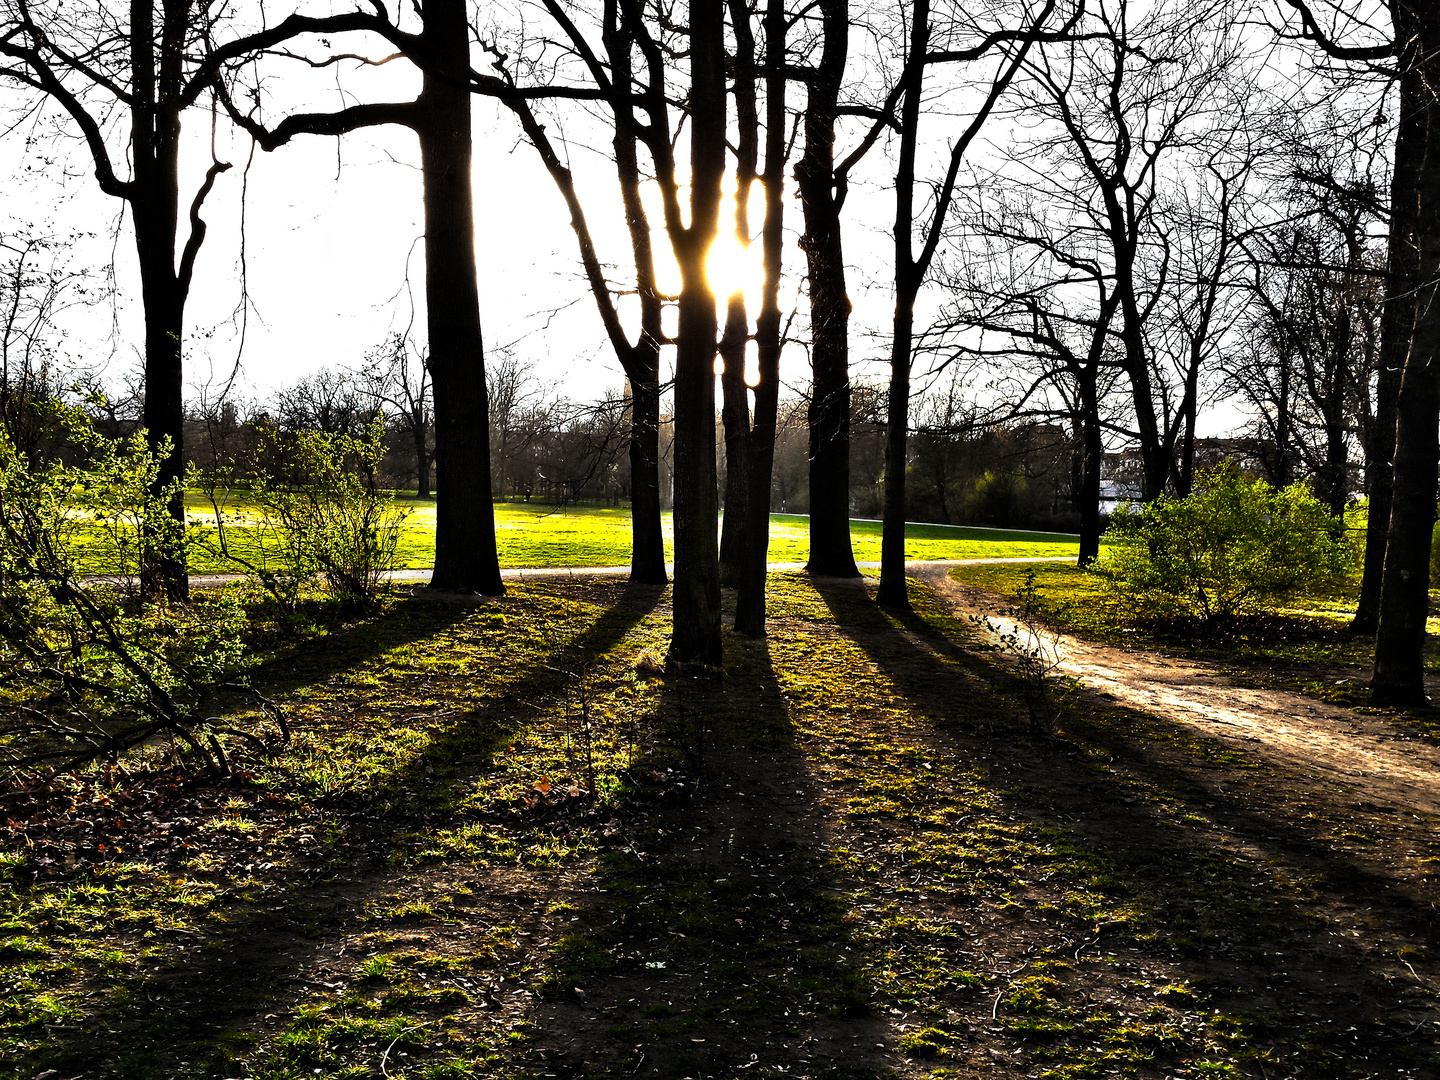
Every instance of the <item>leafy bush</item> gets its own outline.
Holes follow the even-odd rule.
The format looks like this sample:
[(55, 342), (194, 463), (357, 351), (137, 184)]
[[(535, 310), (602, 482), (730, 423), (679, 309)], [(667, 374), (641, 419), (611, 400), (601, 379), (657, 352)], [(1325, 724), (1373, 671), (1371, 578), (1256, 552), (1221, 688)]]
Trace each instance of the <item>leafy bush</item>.
[(1303, 483), (1276, 490), (1264, 481), (1247, 479), (1234, 466), (1224, 465), (1200, 473), (1192, 495), (1182, 499), (1162, 496), (1138, 509), (1124, 504), (1113, 514), (1107, 536), (1113, 545), (1095, 568), (1112, 582), (1117, 598), (1138, 615), (1196, 615), (1206, 620), (1268, 610), (1297, 595), (1336, 584), (1350, 569), (1354, 554), (1341, 526)]
[(248, 492), (264, 513), (250, 532), (260, 558), (244, 559), (230, 546), (223, 517), (217, 507), (216, 518), (220, 553), (250, 570), (280, 602), (291, 608), (304, 587), (322, 578), (331, 594), (338, 599), (369, 605), (379, 596), (386, 573), (395, 568), (397, 548), (407, 511), (396, 506), (392, 494), (378, 491), (361, 474), (371, 478), (384, 452), (382, 425), (377, 421), (363, 437), (314, 431), (283, 434), (272, 428), (264, 433), (261, 457), (269, 466), (256, 472)]
[[(0, 668), (6, 675), (0, 694), (0, 764), (16, 767), (43, 765), (74, 767), (169, 735), (218, 772), (229, 769), (213, 710), (219, 700), (240, 695), (257, 702), (285, 730), (277, 711), (234, 678), (241, 667), (241, 611), (220, 599), (193, 606), (141, 605), (133, 594), (133, 576), (84, 577), (80, 560), (92, 565), (98, 557), (113, 575), (132, 575), (138, 567), (138, 540), (145, 529), (150, 543), (173, 550), (186, 544), (185, 530), (167, 511), (179, 485), (154, 489), (165, 447), (152, 454), (141, 435), (116, 441), (95, 434), (80, 413), (54, 406), (84, 464), (51, 461), (32, 465), (5, 432), (0, 431)], [(266, 744), (250, 732), (230, 731), (264, 748)]]
[(1432, 532), (1432, 539), (1430, 559), (1430, 576), (1429, 583), (1431, 588), (1440, 587), (1440, 511), (1437, 511), (1437, 521)]

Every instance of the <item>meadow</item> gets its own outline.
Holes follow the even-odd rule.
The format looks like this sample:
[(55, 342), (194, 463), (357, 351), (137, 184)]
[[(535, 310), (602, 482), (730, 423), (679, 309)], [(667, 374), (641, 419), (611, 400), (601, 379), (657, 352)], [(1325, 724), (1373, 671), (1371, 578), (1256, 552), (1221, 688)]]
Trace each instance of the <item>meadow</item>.
[[(499, 503), (495, 505), (497, 547), (502, 568), (594, 567), (627, 565), (630, 557), (630, 514), (628, 508), (566, 507), (535, 503)], [(991, 529), (913, 523), (907, 526), (906, 553), (908, 559), (949, 559), (1065, 556), (1078, 554), (1078, 537), (1072, 534)], [(398, 550), (398, 568), (421, 569), (434, 565), (435, 502), (400, 497), (395, 504), (406, 513)], [(771, 515), (770, 561), (802, 564), (808, 556), (808, 518), (802, 515)], [(192, 492), (186, 496), (187, 514), (202, 531), (202, 541), (191, 566), (196, 572), (217, 573), (237, 569), (214, 549), (213, 508), (201, 494)], [(248, 559), (255, 556), (253, 533), (261, 512), (251, 503), (233, 499), (224, 506), (233, 548)], [(857, 561), (878, 563), (880, 557), (881, 523), (856, 519), (851, 522), (852, 541)], [(671, 516), (668, 511), (661, 516), (668, 558), (673, 557)]]

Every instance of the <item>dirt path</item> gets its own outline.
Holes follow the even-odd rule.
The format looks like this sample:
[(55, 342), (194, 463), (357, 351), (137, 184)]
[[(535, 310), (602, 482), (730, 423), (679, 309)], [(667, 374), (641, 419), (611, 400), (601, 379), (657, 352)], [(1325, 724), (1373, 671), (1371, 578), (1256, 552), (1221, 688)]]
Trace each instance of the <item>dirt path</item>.
[[(1063, 655), (1061, 670), (1080, 679), (1085, 686), (1122, 704), (1192, 728), (1210, 737), (1246, 745), (1246, 749), (1291, 772), (1330, 784), (1361, 789), (1367, 799), (1427, 814), (1440, 813), (1440, 750), (1416, 740), (1404, 739), (1383, 716), (1370, 716), (1293, 693), (1244, 687), (1211, 664), (1101, 644), (1062, 634), (1058, 642)], [(994, 614), (1001, 605), (994, 594), (953, 581), (948, 570), (962, 562), (911, 563), (909, 572), (929, 586), (946, 607), (958, 615)]]

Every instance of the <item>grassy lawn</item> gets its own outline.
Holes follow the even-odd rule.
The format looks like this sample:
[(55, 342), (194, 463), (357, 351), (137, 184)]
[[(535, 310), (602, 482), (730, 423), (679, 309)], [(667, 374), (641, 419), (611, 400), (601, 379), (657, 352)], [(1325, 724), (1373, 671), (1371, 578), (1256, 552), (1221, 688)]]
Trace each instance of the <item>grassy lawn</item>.
[(402, 593), (381, 617), (326, 622), (301, 641), (254, 616), (255, 684), (287, 706), (295, 739), (269, 760), (244, 756), (240, 778), (214, 784), (158, 754), (5, 791), (0, 875), (0, 1077), (30, 1080), (46, 1070), (133, 1080), (355, 1078), (814, 1078), (1365, 1077), (1434, 1076), (1435, 1044), (1419, 1027), (1434, 999), (1426, 897), (1415, 862), (1437, 853), (1428, 823), (1355, 811), (1352, 800), (1193, 737), (1181, 741), (1098, 704), (1074, 713), (1057, 739), (1029, 741), (1004, 681), (917, 584), (915, 614), (898, 621), (874, 606), (861, 583), (812, 584), (799, 574), (772, 574), (769, 639), (727, 638), (723, 683), (663, 674), (657, 662), (669, 631), (668, 592), (603, 581), (524, 585), (495, 602)]
[[(497, 544), (502, 567), (612, 566), (629, 564), (631, 516), (627, 508), (561, 508), (537, 504), (499, 503), (495, 505)], [(912, 523), (907, 529), (906, 558), (931, 559), (1064, 556), (1078, 554), (1078, 538), (1069, 534), (1021, 532)], [(434, 565), (435, 502), (402, 497), (396, 501), (410, 512), (400, 541), (399, 564), (402, 568), (425, 568)], [(776, 515), (771, 518), (770, 560), (781, 562), (804, 562), (808, 556), (808, 519), (800, 515)], [(881, 535), (879, 522), (855, 521), (851, 523), (852, 542), (858, 562), (879, 562)], [(229, 539), (239, 553), (250, 559), (256, 554), (246, 524), (258, 514), (254, 507), (238, 501), (226, 509), (238, 518)], [(198, 525), (213, 521), (210, 505), (198, 493), (187, 494), (187, 510)], [(202, 551), (192, 564), (195, 572), (221, 572), (235, 568), (219, 556)], [(671, 553), (672, 533), (670, 513), (661, 515), (668, 557)]]

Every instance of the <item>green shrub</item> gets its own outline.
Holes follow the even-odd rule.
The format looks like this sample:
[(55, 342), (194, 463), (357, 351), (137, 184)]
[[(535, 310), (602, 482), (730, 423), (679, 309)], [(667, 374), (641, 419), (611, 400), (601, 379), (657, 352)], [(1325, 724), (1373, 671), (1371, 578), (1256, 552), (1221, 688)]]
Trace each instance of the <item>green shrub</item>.
[[(194, 605), (141, 604), (133, 590), (141, 530), (163, 551), (183, 552), (187, 533), (167, 509), (180, 483), (157, 489), (156, 481), (167, 446), (151, 452), (142, 435), (116, 440), (94, 434), (82, 414), (55, 404), (52, 408), (84, 464), (56, 460), (33, 462), (0, 429), (0, 671), (0, 765), (74, 767), (169, 735), (219, 772), (229, 769), (214, 714), (237, 694), (269, 705), (234, 680), (242, 665), (242, 611), (220, 596)], [(81, 574), (98, 556), (109, 571), (122, 575), (99, 579)], [(249, 732), (230, 731), (263, 748), (265, 744)]]
[(1337, 583), (1350, 568), (1354, 554), (1341, 526), (1303, 483), (1276, 490), (1262, 480), (1247, 479), (1234, 466), (1224, 465), (1200, 473), (1192, 495), (1182, 499), (1162, 496), (1138, 509), (1124, 504), (1112, 516), (1107, 537), (1113, 544), (1095, 569), (1111, 582), (1117, 598), (1135, 614), (1157, 616), (1192, 615), (1209, 620), (1268, 610), (1297, 595)]
[(278, 600), (291, 608), (304, 587), (321, 579), (336, 599), (367, 604), (375, 602), (387, 572), (395, 568), (398, 543), (408, 511), (396, 506), (392, 493), (377, 491), (369, 480), (384, 453), (382, 424), (377, 421), (363, 437), (314, 431), (283, 434), (270, 427), (264, 434), (262, 457), (270, 466), (257, 472), (250, 485), (250, 494), (265, 514), (250, 533), (259, 551), (259, 559), (244, 559), (230, 548), (222, 515), (216, 512), (219, 553), (251, 571)]
[(1440, 588), (1440, 511), (1437, 511), (1437, 521), (1432, 533), (1432, 540), (1430, 562), (1430, 588)]

